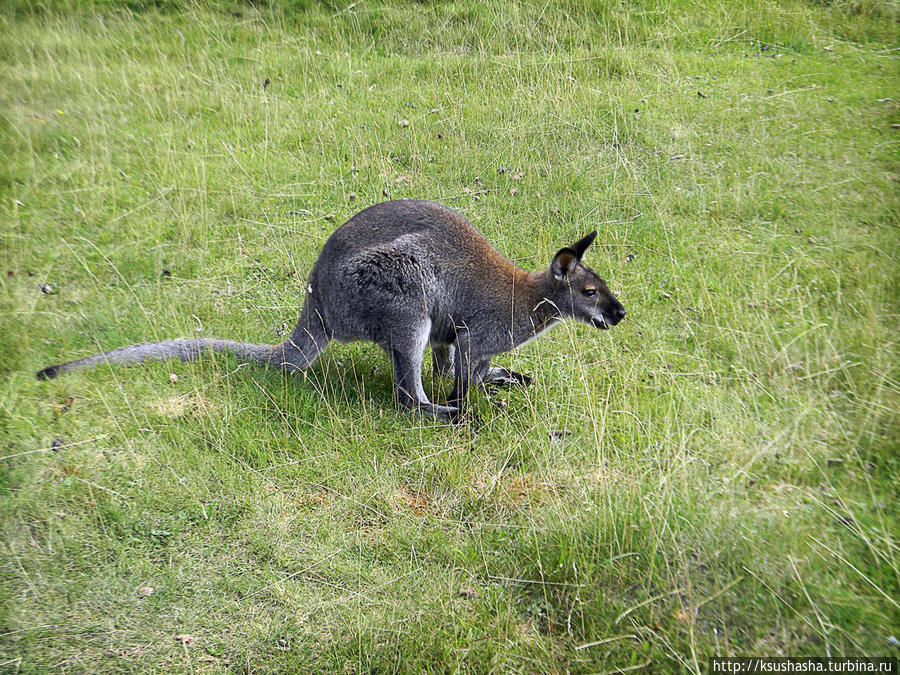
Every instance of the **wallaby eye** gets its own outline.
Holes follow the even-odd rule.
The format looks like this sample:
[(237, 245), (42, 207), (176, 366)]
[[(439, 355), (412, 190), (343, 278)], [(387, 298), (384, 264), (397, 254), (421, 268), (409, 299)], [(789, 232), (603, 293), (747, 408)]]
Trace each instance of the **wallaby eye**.
[(587, 288), (582, 290), (583, 295), (587, 297), (592, 297), (596, 295), (597, 294), (597, 290), (592, 288)]

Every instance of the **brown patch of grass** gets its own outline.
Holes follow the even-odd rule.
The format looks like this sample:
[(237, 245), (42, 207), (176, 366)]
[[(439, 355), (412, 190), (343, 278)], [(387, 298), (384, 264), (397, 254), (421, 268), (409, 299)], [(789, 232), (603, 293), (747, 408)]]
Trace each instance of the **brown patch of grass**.
[(529, 472), (515, 477), (506, 484), (502, 499), (513, 506), (518, 507), (525, 504), (532, 505), (541, 503), (549, 495), (557, 496), (561, 486), (546, 476), (541, 476), (533, 472)]
[(294, 499), (294, 504), (298, 509), (302, 509), (310, 507), (318, 507), (326, 504), (330, 501), (328, 493), (322, 492), (317, 492), (313, 493), (302, 493)]
[(406, 485), (402, 485), (394, 494), (395, 500), (401, 502), (414, 512), (418, 516), (423, 516), (429, 509), (432, 503), (428, 496), (423, 492), (413, 489)]
[(611, 486), (620, 482), (627, 477), (618, 470), (602, 467), (583, 472), (533, 472), (517, 475), (505, 481), (495, 476), (488, 478), (482, 475), (473, 479), (473, 488), (496, 506), (505, 509), (517, 510), (539, 505), (550, 499), (561, 499), (565, 493), (572, 495), (592, 490), (599, 486)]
[(171, 418), (177, 418), (187, 416), (196, 417), (208, 414), (212, 409), (212, 403), (198, 392), (189, 392), (189, 393), (164, 399), (156, 402), (152, 404), (159, 414)]

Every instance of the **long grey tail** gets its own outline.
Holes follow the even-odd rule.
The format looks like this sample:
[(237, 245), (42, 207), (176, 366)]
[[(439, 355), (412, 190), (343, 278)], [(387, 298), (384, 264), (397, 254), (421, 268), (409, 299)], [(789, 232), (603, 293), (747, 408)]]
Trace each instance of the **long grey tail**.
[(319, 313), (305, 306), (300, 319), (291, 336), (281, 344), (265, 345), (206, 338), (193, 339), (185, 338), (128, 346), (79, 359), (46, 367), (35, 374), (38, 379), (50, 379), (67, 372), (107, 363), (118, 364), (127, 364), (151, 360), (163, 360), (177, 358), (184, 362), (195, 360), (208, 351), (219, 352), (228, 352), (247, 362), (258, 362), (279, 367), (286, 370), (301, 370), (310, 366), (329, 342), (330, 338)]

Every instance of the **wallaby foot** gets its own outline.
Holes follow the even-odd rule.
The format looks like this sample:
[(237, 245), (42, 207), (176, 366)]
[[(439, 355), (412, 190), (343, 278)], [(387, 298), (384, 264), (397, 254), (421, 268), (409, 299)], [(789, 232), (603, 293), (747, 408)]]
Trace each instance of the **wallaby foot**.
[(483, 388), (523, 386), (531, 386), (533, 379), (531, 376), (512, 371), (502, 367), (496, 366), (490, 367), (481, 380), (481, 384)]
[(480, 419), (478, 415), (473, 412), (468, 408), (464, 408), (434, 404), (429, 403), (427, 404), (418, 404), (407, 409), (414, 413), (430, 417), (439, 422), (451, 425), (458, 426), (468, 425), (476, 428), (480, 426)]
[(405, 406), (412, 412), (431, 417), (441, 422), (451, 424), (458, 424), (461, 418), (461, 413), (458, 408), (430, 403), (421, 402), (410, 406)]

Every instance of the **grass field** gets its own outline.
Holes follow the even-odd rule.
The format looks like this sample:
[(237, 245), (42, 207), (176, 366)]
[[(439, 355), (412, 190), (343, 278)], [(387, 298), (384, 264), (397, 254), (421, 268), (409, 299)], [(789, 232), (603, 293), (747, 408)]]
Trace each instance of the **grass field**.
[[(895, 2), (614, 2), (282, 3), (66, 2), (4, 3), (0, 14), (0, 670), (7, 672), (650, 672), (706, 671), (710, 655), (900, 655), (899, 475), (900, 469), (900, 128), (900, 15)], [(349, 216), (386, 196), (437, 200), (462, 212), (503, 253), (527, 269), (543, 269), (559, 247), (596, 228), (601, 235), (586, 257), (628, 308), (627, 320), (608, 333), (569, 323), (498, 361), (535, 377), (530, 389), (473, 396), (482, 427), (447, 426), (401, 413), (391, 401), (390, 363), (374, 344), (333, 345), (310, 372), (292, 378), (226, 357), (84, 371), (42, 384), (32, 374), (46, 365), (131, 343), (198, 335), (276, 343), (299, 316), (307, 275), (326, 236)], [(427, 368), (425, 385), (440, 402), (450, 389)]]

